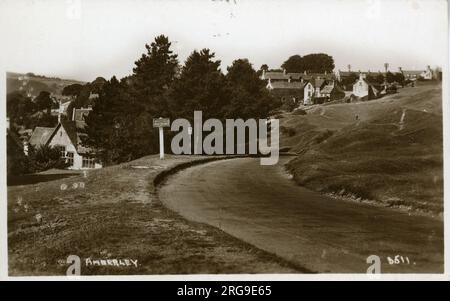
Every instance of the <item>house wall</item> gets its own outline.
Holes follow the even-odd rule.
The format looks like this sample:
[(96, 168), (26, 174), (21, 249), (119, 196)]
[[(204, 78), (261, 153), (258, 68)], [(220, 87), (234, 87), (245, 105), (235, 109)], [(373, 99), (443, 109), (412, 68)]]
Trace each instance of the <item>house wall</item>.
[(433, 77), (433, 75), (432, 70), (429, 69), (427, 70), (422, 73), (422, 77), (427, 80), (431, 80)]
[(78, 154), (76, 148), (72, 143), (68, 135), (63, 126), (60, 126), (58, 130), (49, 143), (49, 146), (53, 147), (56, 146), (60, 145), (61, 146), (65, 146), (66, 150), (66, 152), (73, 152), (74, 154), (73, 165), (68, 168), (71, 169), (81, 169), (82, 165), (82, 156)]
[(363, 79), (359, 79), (353, 86), (353, 94), (358, 97), (363, 97), (368, 96), (368, 85)]
[(304, 95), (303, 104), (306, 105), (310, 105), (312, 104), (312, 100), (314, 93), (314, 88), (311, 83), (309, 83), (305, 85), (304, 90)]

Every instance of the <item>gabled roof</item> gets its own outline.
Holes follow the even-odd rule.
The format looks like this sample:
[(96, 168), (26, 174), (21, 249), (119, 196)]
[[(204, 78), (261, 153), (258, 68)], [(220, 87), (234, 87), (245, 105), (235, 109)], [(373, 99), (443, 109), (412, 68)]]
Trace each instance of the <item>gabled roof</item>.
[(335, 78), (335, 75), (332, 73), (307, 73), (307, 74), (303, 76), (309, 76), (311, 78), (318, 78), (322, 79), (331, 80)]
[(55, 128), (49, 127), (36, 127), (33, 132), (29, 140), (29, 143), (33, 146), (35, 146), (44, 145), (48, 143), (53, 132), (54, 132)]
[(282, 72), (265, 72), (264, 77), (264, 78), (269, 79), (269, 78), (273, 80), (286, 80), (290, 78), (285, 74)]
[(326, 87), (325, 85), (321, 91), (321, 93), (325, 94), (329, 94), (333, 91), (334, 87), (334, 85), (326, 85)]
[(305, 83), (297, 82), (289, 82), (281, 81), (277, 81), (275, 82), (271, 82), (270, 84), (273, 89), (303, 89), (305, 85)]
[(325, 79), (321, 79), (317, 78), (314, 81), (314, 86), (315, 88), (319, 88), (323, 86), (325, 83), (326, 85), (326, 83)]
[(81, 137), (86, 135), (86, 134), (79, 132), (76, 123), (76, 121), (72, 121), (62, 120), (61, 121), (56, 127), (49, 138), (47, 142), (47, 143), (50, 142), (54, 135), (56, 134), (60, 127), (63, 127), (69, 138), (71, 143), (73, 144), (79, 154), (85, 153), (90, 151), (90, 149), (82, 146), (81, 143)]
[(420, 75), (424, 72), (426, 71), (424, 70), (402, 70), (403, 75), (404, 74), (411, 75)]
[(359, 74), (362, 74), (366, 76), (366, 77), (368, 76), (375, 77), (381, 75), (385, 76), (385, 74), (387, 73), (378, 71), (379, 72), (363, 71), (343, 71), (339, 70), (339, 75), (340, 77), (344, 77), (349, 76), (353, 74), (357, 76), (359, 76)]
[(269, 72), (265, 72), (264, 75), (264, 79), (270, 79), (275, 81), (280, 80), (284, 80), (286, 81), (290, 79), (297, 80), (303, 79), (305, 80), (309, 80), (317, 78), (329, 80), (335, 79), (335, 75), (332, 73), (306, 73), (308, 72), (300, 73), (287, 73), (271, 71)]

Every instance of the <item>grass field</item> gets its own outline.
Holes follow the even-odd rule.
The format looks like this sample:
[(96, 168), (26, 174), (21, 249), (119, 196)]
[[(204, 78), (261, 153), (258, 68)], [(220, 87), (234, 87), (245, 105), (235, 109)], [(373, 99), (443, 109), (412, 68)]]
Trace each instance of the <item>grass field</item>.
[[(201, 157), (170, 156), (162, 162), (155, 156), (148, 156), (132, 162), (89, 172), (86, 177), (83, 175), (29, 185), (8, 187), (8, 240), (9, 272), (10, 276), (29, 275), (65, 275), (67, 267), (66, 260), (69, 255), (78, 255), (81, 259), (81, 275), (142, 274), (267, 273), (299, 272), (296, 267), (274, 256), (259, 250), (236, 239), (215, 228), (186, 221), (174, 213), (164, 208), (156, 197), (153, 181), (158, 174), (180, 163), (201, 159)], [(138, 266), (85, 266), (85, 259), (98, 260), (127, 259), (138, 260)]]
[(375, 100), (365, 102), (311, 107), (305, 115), (285, 114), (280, 123), (281, 129), (281, 146), (299, 154), (287, 166), (297, 183), (318, 191), (330, 193), (336, 196), (362, 201), (369, 200), (384, 206), (397, 207), (434, 216), (441, 216), (443, 209), (443, 172), (442, 89), (440, 84), (433, 82), (421, 82), (418, 86), (400, 89), (399, 93)]

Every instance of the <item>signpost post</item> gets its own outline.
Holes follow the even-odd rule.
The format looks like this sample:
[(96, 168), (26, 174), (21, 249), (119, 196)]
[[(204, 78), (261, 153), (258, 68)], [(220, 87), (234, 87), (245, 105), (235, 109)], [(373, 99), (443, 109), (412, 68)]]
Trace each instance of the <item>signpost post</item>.
[(154, 118), (153, 121), (153, 127), (156, 128), (156, 127), (159, 128), (159, 136), (160, 154), (160, 159), (164, 159), (164, 141), (163, 128), (166, 127), (170, 127), (170, 120), (169, 118), (165, 118), (159, 117), (161, 118)]

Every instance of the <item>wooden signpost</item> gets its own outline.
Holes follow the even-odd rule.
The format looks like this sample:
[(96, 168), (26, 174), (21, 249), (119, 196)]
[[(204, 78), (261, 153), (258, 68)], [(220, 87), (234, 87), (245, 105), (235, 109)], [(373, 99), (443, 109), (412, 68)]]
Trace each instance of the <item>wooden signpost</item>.
[(156, 127), (159, 128), (159, 135), (160, 153), (160, 159), (164, 159), (164, 143), (163, 128), (166, 127), (170, 127), (170, 120), (169, 118), (165, 118), (159, 117), (161, 118), (154, 118), (153, 121), (153, 127), (156, 128)]

